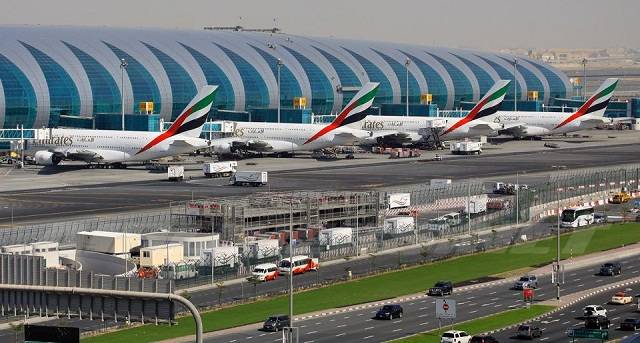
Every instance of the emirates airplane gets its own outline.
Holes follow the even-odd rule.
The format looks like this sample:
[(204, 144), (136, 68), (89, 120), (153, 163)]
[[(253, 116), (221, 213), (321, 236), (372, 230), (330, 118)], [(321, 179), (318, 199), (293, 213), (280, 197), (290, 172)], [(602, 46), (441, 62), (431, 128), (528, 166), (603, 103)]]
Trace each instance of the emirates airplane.
[(518, 138), (559, 134), (584, 130), (594, 128), (600, 124), (611, 123), (613, 119), (604, 117), (604, 113), (616, 87), (618, 82), (618, 78), (608, 78), (592, 96), (574, 113), (554, 112), (528, 112), (500, 111), (486, 118), (488, 122), (500, 125), (499, 134), (511, 136)]
[(379, 83), (370, 82), (364, 85), (361, 89), (337, 116), (334, 121), (326, 125), (320, 124), (303, 124), (260, 122), (234, 122), (235, 127), (233, 137), (214, 139), (210, 142), (213, 152), (221, 155), (237, 153), (243, 154), (250, 153), (271, 153), (283, 156), (301, 151), (312, 151), (340, 145), (352, 145), (370, 137), (372, 132), (349, 127), (349, 124), (362, 120), (366, 115), (362, 113), (371, 106), (378, 89)]
[(160, 133), (140, 131), (89, 130), (73, 129), (49, 129), (49, 136), (44, 139), (37, 139), (30, 142), (26, 152), (34, 153), (36, 164), (48, 166), (55, 166), (64, 160), (78, 160), (91, 164), (96, 163), (102, 166), (125, 167), (125, 162), (141, 162), (191, 152), (208, 146), (208, 141), (200, 138), (201, 131), (215, 98), (218, 87), (208, 85), (201, 88), (195, 97), (177, 118), (168, 130)]

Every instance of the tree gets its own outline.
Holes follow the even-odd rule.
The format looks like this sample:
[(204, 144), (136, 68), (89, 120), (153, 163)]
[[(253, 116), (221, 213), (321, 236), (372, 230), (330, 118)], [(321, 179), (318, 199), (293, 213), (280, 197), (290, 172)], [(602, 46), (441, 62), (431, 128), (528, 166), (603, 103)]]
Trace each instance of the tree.
[(419, 253), (422, 258), (422, 263), (426, 263), (429, 256), (431, 252), (431, 246), (429, 246), (422, 244)]
[(377, 255), (373, 253), (369, 253), (370, 258), (369, 259), (369, 273), (375, 272), (376, 265), (375, 264)]
[(226, 286), (223, 281), (218, 281), (220, 282), (216, 282), (215, 284), (218, 290), (218, 299), (219, 305), (221, 305), (221, 301), (224, 289)]

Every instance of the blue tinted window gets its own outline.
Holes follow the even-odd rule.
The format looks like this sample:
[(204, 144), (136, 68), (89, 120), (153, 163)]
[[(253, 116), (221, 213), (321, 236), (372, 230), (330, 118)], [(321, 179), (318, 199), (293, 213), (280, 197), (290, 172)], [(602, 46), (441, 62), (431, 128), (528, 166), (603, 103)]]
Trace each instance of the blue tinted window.
[(444, 81), (440, 75), (429, 65), (420, 59), (419, 59), (414, 56), (403, 51), (400, 51), (409, 57), (413, 61), (423, 74), (427, 82), (428, 90), (429, 93), (432, 94), (433, 102), (438, 105), (438, 107), (442, 109), (446, 108), (448, 96), (448, 91)]
[(194, 82), (184, 68), (166, 54), (158, 49), (148, 44), (144, 43), (160, 62), (165, 70), (169, 79), (172, 92), (173, 105), (172, 106), (172, 120), (174, 119), (186, 108), (189, 103), (195, 96), (197, 92)]
[(298, 60), (307, 75), (310, 82), (312, 93), (312, 101), (311, 105), (314, 111), (315, 112), (321, 114), (327, 114), (331, 112), (333, 107), (333, 88), (329, 80), (325, 74), (317, 65), (301, 54), (291, 49), (283, 47), (288, 51)]
[(427, 52), (427, 54), (431, 56), (439, 62), (444, 67), (451, 77), (454, 87), (454, 101), (473, 101), (473, 89), (469, 80), (465, 74), (459, 69), (449, 62), (442, 58), (436, 55)]
[[(539, 92), (539, 99), (544, 99), (544, 87), (541, 81), (531, 71), (521, 64), (517, 64), (517, 71), (524, 77), (527, 87), (527, 91), (534, 91), (534, 90)], [(513, 61), (500, 57), (502, 59), (513, 66)]]
[[(374, 51), (380, 55), (391, 67), (396, 75), (400, 84), (401, 92), (401, 103), (406, 103), (406, 98), (407, 92), (406, 88), (407, 82), (407, 77), (406, 66), (400, 63), (389, 56), (378, 51), (374, 49)], [(420, 89), (417, 81), (413, 75), (410, 73), (408, 74), (409, 88), (409, 103), (419, 103), (420, 99)]]
[(373, 102), (377, 104), (386, 103), (393, 103), (393, 91), (390, 82), (383, 72), (373, 63), (368, 60), (362, 56), (348, 49), (344, 48), (347, 51), (361, 64), (368, 76), (371, 81), (380, 83), (379, 87), (378, 92)]
[(269, 104), (269, 93), (265, 82), (255, 68), (242, 57), (230, 50), (220, 45), (213, 43), (217, 46), (230, 58), (236, 67), (241, 77), (243, 83), (245, 96), (245, 107), (247, 110), (253, 107), (267, 107)]
[(235, 105), (235, 97), (232, 85), (225, 73), (210, 59), (196, 50), (185, 45), (181, 44), (193, 57), (197, 62), (202, 70), (209, 85), (217, 85), (219, 86), (214, 104), (217, 109), (234, 109)]
[(80, 114), (80, 97), (76, 86), (67, 72), (54, 60), (43, 52), (36, 48), (23, 42), (19, 42), (28, 49), (40, 67), (46, 80), (50, 98), (50, 112), (54, 114), (54, 118), (60, 115), (76, 115)]
[(513, 71), (509, 71), (505, 68), (498, 64), (490, 60), (478, 55), (475, 55), (484, 61), (492, 67), (497, 73), (502, 80), (511, 80), (508, 91), (504, 99), (514, 99), (514, 89), (517, 84), (518, 90), (518, 98), (521, 98), (521, 93), (522, 85), (519, 85), (520, 80), (516, 83), (513, 82), (514, 78)]
[(492, 77), (485, 70), (469, 60), (462, 57), (458, 55), (452, 54), (461, 60), (474, 74), (479, 83), (480, 97), (481, 99), (495, 83)]
[[(360, 81), (352, 69), (343, 62), (336, 57), (328, 53), (321, 49), (313, 47), (318, 51), (327, 59), (335, 70), (338, 75), (339, 80), (342, 87), (361, 87), (362, 85)], [(343, 93), (343, 105), (347, 106), (346, 105), (353, 97), (357, 93), (353, 92), (349, 92), (347, 93)]]
[(28, 79), (20, 69), (3, 55), (0, 53), (0, 81), (2, 84), (4, 92), (5, 108), (4, 128), (16, 128), (16, 126), (21, 124), (28, 128), (33, 128), (37, 113), (37, 104), (34, 90)]
[(146, 68), (131, 56), (113, 45), (103, 42), (106, 45), (110, 48), (119, 59), (125, 59), (127, 66), (125, 71), (129, 77), (133, 93), (134, 100), (133, 103), (133, 109), (128, 109), (131, 110), (136, 111), (136, 105), (142, 102), (150, 101), (154, 102), (154, 109), (155, 113), (160, 113), (161, 107), (161, 99), (159, 90), (155, 81)]
[[(288, 67), (283, 64), (280, 71), (280, 103), (282, 107), (293, 107), (293, 98), (302, 96), (302, 91), (295, 77)], [(252, 46), (265, 60), (271, 69), (276, 79), (277, 79), (277, 59), (266, 52), (254, 46)]]
[(78, 59), (82, 65), (88, 78), (91, 87), (93, 103), (93, 114), (104, 113), (119, 113), (121, 110), (121, 100), (119, 88), (110, 74), (100, 63), (88, 54), (69, 43), (63, 42), (74, 54)]
[(550, 90), (550, 99), (557, 98), (566, 98), (567, 94), (567, 89), (565, 84), (559, 76), (547, 67), (541, 64), (531, 60), (527, 59), (527, 61), (536, 67), (547, 79), (549, 84)]

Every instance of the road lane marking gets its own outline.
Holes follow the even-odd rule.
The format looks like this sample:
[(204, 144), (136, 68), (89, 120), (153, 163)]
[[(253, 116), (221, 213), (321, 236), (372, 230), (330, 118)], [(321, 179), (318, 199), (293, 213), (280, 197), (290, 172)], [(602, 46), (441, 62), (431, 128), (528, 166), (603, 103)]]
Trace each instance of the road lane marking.
[(365, 331), (368, 330), (375, 328), (372, 326), (370, 327), (364, 328)]
[(472, 314), (478, 312), (478, 310), (472, 310), (474, 311), (469, 311), (469, 314)]
[(367, 339), (372, 338), (375, 336), (373, 335), (369, 335), (371, 336), (367, 336), (362, 339)]
[(335, 337), (338, 337), (346, 335), (346, 333), (344, 332), (342, 333), (336, 334)]
[(496, 303), (494, 302), (489, 302), (491, 303), (486, 303), (481, 305), (482, 307), (492, 305)]
[(305, 333), (308, 335), (313, 334), (319, 332), (317, 331), (312, 331)]
[(396, 329), (391, 332), (398, 332), (403, 330), (400, 328), (398, 329)]
[(337, 326), (336, 327), (336, 328), (340, 328), (348, 326), (346, 324), (342, 324)]

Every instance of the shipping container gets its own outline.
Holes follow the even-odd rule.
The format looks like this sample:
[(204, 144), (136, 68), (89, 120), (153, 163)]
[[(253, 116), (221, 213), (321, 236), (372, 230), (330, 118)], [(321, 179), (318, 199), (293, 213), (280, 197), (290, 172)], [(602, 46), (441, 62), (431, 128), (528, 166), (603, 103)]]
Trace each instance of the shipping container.
[(230, 179), (230, 183), (237, 186), (262, 186), (267, 184), (268, 180), (268, 173), (263, 171), (237, 171)]
[(465, 200), (465, 213), (476, 214), (482, 213), (486, 212), (487, 208), (488, 196), (487, 194), (481, 194), (479, 195), (472, 195), (467, 202)]
[(278, 239), (257, 239), (249, 242), (247, 244), (250, 256), (259, 259), (276, 256), (278, 255), (280, 248), (280, 244)]
[(238, 246), (219, 246), (212, 249), (206, 249), (202, 251), (202, 257), (203, 263), (210, 266), (211, 264), (211, 256), (213, 250), (213, 255), (214, 267), (227, 266), (231, 268), (235, 267), (238, 262), (239, 264), (239, 250)]
[(385, 234), (394, 235), (410, 232), (414, 231), (415, 222), (415, 218), (408, 216), (398, 217), (386, 218), (384, 221), (384, 227), (383, 231)]
[(337, 228), (324, 229), (320, 230), (319, 235), (319, 244), (323, 246), (330, 246), (350, 244), (352, 243), (353, 228), (349, 227), (335, 227)]
[(81, 231), (76, 234), (76, 249), (111, 254), (122, 254), (129, 253), (130, 249), (141, 246), (141, 234), (131, 233), (112, 232), (100, 231)]
[(223, 162), (204, 163), (202, 167), (204, 175), (209, 178), (228, 177), (232, 175), (232, 174), (236, 172), (237, 165), (237, 161), (227, 161)]
[(390, 209), (406, 207), (410, 206), (411, 202), (410, 204), (411, 194), (409, 193), (389, 193), (387, 197), (388, 203), (388, 208)]

